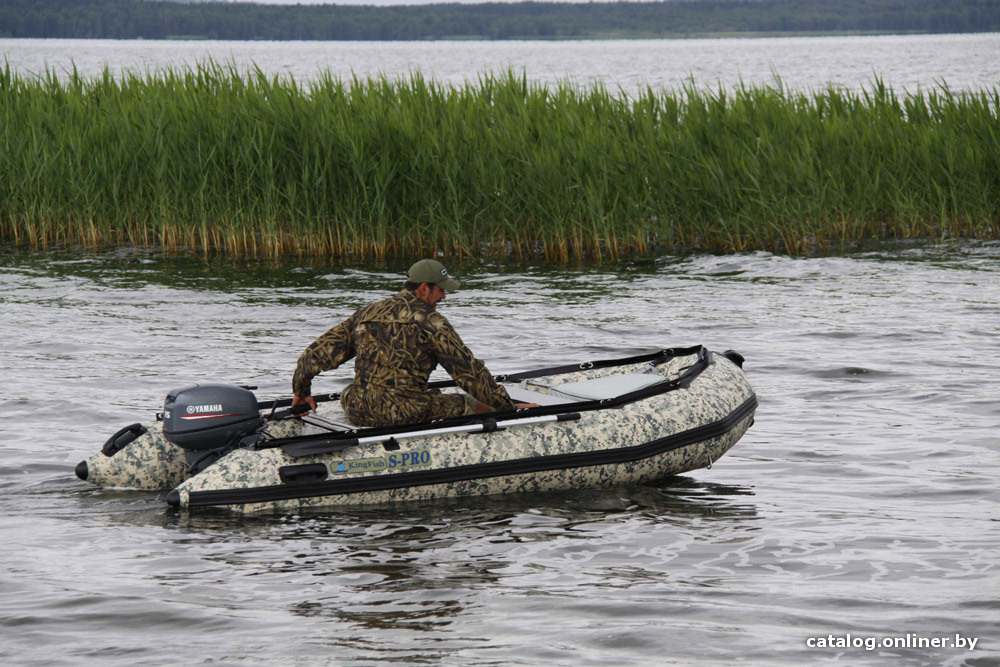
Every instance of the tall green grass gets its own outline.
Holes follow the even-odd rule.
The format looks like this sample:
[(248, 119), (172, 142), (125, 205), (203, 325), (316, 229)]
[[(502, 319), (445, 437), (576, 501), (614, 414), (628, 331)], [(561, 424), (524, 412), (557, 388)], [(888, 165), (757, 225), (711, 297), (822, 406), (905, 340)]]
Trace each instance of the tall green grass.
[(351, 256), (542, 254), (553, 261), (669, 250), (814, 252), (874, 239), (956, 236), (986, 238), (1000, 237), (1000, 89), (958, 93), (942, 88), (900, 96), (876, 79), (862, 94), (842, 91), (792, 92), (779, 85), (722, 89), (647, 90), (630, 95), (600, 87), (541, 86), (509, 72), (455, 88), (421, 78), (341, 80), (326, 75), (309, 84), (211, 63), (189, 69), (93, 77), (19, 76), (8, 64), (0, 73), (0, 235), (21, 244), (133, 244), (257, 256), (296, 254)]

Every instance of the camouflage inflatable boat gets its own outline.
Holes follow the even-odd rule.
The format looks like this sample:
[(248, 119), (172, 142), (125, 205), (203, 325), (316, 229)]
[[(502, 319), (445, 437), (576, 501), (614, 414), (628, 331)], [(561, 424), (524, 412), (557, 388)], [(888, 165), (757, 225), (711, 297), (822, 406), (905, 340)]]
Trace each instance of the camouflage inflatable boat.
[[(709, 466), (733, 446), (751, 425), (758, 402), (741, 369), (743, 358), (736, 352), (717, 354), (699, 346), (663, 350), (627, 358), (590, 362), (496, 377), (516, 401), (538, 403), (537, 408), (389, 428), (354, 428), (345, 422), (334, 395), (316, 397), (321, 404), (315, 413), (295, 415), (288, 408), (291, 399), (258, 402), (249, 387), (197, 385), (170, 393), (157, 423), (126, 426), (108, 440), (102, 451), (77, 465), (77, 476), (105, 488), (165, 490), (168, 504), (188, 509), (215, 506), (243, 512), (297, 510), (303, 507), (391, 503), (443, 497), (518, 493), (638, 483)], [(431, 383), (442, 391), (456, 391), (453, 381)]]

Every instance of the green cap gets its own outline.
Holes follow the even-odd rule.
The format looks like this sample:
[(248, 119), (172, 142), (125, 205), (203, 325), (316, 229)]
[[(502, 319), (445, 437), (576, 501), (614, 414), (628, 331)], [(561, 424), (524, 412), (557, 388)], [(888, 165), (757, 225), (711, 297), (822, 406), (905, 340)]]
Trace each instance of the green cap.
[(449, 276), (448, 271), (440, 262), (432, 259), (422, 259), (413, 264), (408, 271), (408, 281), (415, 283), (426, 283), (437, 285), (447, 291), (452, 291), (457, 289), (461, 286), (459, 281)]

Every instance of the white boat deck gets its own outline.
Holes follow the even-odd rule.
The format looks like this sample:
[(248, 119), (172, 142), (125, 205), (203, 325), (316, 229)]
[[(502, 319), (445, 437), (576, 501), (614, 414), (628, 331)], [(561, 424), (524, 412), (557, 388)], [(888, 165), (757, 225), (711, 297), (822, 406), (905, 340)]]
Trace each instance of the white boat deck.
[[(530, 380), (514, 385), (506, 385), (506, 388), (513, 401), (535, 403), (542, 405), (557, 405), (588, 400), (600, 400), (612, 398), (654, 385), (665, 380), (661, 375), (654, 373), (632, 373), (599, 378), (576, 383), (552, 384)], [(545, 389), (545, 393), (531, 389), (528, 385)]]

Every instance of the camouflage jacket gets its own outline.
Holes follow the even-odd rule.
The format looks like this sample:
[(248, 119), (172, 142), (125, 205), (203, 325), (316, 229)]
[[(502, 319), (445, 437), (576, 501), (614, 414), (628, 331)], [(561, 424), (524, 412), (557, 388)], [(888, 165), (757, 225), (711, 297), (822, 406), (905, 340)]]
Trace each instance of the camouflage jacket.
[(395, 295), (361, 308), (345, 321), (331, 328), (310, 345), (299, 357), (293, 379), (293, 391), (300, 396), (311, 395), (311, 380), (321, 372), (335, 368), (355, 356), (355, 383), (365, 387), (383, 388), (391, 394), (394, 390), (408, 394), (417, 391), (426, 391), (430, 373), (440, 363), (461, 388), (480, 401), (496, 409), (513, 409), (514, 405), (504, 388), (497, 384), (483, 362), (475, 358), (445, 317), (406, 289)]

